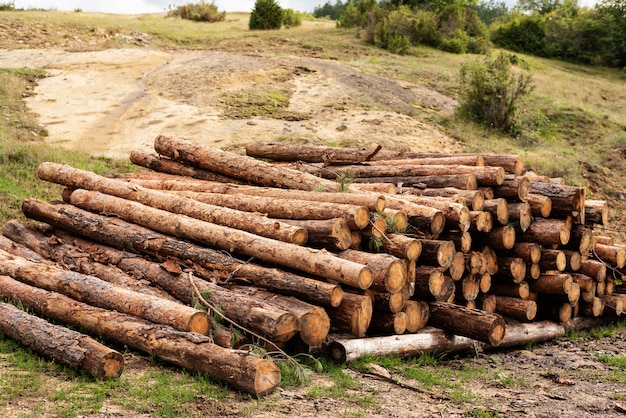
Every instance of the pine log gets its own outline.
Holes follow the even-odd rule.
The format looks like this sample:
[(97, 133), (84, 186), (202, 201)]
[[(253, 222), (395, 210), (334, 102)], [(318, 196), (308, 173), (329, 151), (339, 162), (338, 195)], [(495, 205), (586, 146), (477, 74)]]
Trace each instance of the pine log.
[(209, 170), (205, 170), (190, 166), (159, 155), (140, 150), (135, 150), (130, 153), (130, 161), (134, 164), (159, 172), (181, 176), (185, 176), (201, 180), (214, 181), (225, 183), (238, 183), (239, 181), (231, 177), (220, 175)]
[(0, 250), (0, 273), (24, 281), (29, 284), (49, 290), (63, 293), (77, 300), (86, 302), (101, 307), (138, 316), (157, 323), (165, 324), (184, 331), (189, 331), (205, 334), (209, 331), (209, 322), (205, 313), (179, 303), (126, 289), (106, 282), (95, 277), (69, 271), (48, 264), (36, 263)]
[(151, 256), (159, 259), (172, 257), (198, 264), (205, 268), (223, 272), (227, 275), (242, 278), (258, 286), (270, 289), (280, 289), (282, 293), (302, 298), (313, 303), (319, 303), (325, 306), (339, 306), (343, 291), (338, 286), (307, 278), (280, 270), (268, 268), (249, 263), (245, 263), (221, 252), (191, 244), (115, 218), (109, 218), (87, 212), (69, 205), (53, 204), (28, 197), (23, 203), (22, 210), (26, 216), (74, 233), (117, 248)]
[(387, 222), (386, 218), (382, 216), (378, 216), (378, 214), (373, 214), (370, 218), (369, 223), (369, 227), (364, 229), (369, 229), (369, 235), (377, 239), (382, 239), (385, 235), (387, 231)]
[(516, 284), (520, 283), (525, 280), (526, 275), (526, 271), (527, 267), (523, 259), (518, 257), (499, 257), (498, 260), (498, 273), (497, 273), (499, 277), (505, 277), (512, 280)]
[(245, 145), (246, 155), (257, 158), (266, 159), (277, 161), (302, 161), (316, 163), (336, 164), (355, 163), (360, 163), (371, 160), (381, 149), (381, 145), (371, 148), (350, 148), (313, 145), (292, 144), (284, 143), (268, 143), (252, 142)]
[(570, 320), (573, 316), (573, 309), (572, 305), (568, 302), (558, 303), (542, 303), (540, 300), (537, 305), (538, 309), (537, 316), (545, 319), (557, 321), (562, 323)]
[(203, 372), (218, 380), (225, 382), (234, 388), (255, 395), (266, 395), (276, 389), (280, 383), (280, 370), (272, 361), (259, 358), (239, 350), (229, 350), (211, 343), (210, 337), (196, 333), (182, 332), (166, 325), (159, 325), (128, 314), (110, 311), (79, 302), (60, 294), (29, 286), (5, 276), (0, 276), (0, 294), (15, 299), (38, 315), (85, 330), (90, 333), (119, 344), (123, 344), (140, 351), (160, 358), (170, 363), (194, 372)]
[(484, 274), (487, 270), (486, 261), (484, 256), (481, 252), (475, 251), (470, 251), (464, 255), (466, 270), (469, 274), (473, 275)]
[[(505, 175), (504, 169), (500, 167), (483, 166), (483, 167), (460, 165), (415, 165), (411, 164), (393, 165), (376, 165), (370, 162), (359, 165), (343, 165), (334, 167), (334, 171), (350, 173), (356, 178), (378, 178), (376, 182), (383, 183), (390, 182), (383, 179), (386, 177), (401, 177), (436, 176), (466, 174), (473, 174), (476, 178), (478, 185), (485, 186), (498, 186), (504, 181)], [(300, 170), (305, 173), (324, 178), (335, 178), (337, 174), (322, 167), (311, 165), (296, 164), (289, 166), (296, 170)]]
[(511, 249), (506, 252), (506, 254), (521, 258), (527, 263), (538, 263), (541, 259), (541, 247), (539, 244), (532, 242), (517, 242)]
[(499, 198), (504, 198), (510, 201), (516, 201), (525, 202), (530, 191), (530, 182), (527, 177), (508, 174), (505, 177), (503, 182), (498, 186), (493, 188), (495, 196)]
[(603, 244), (612, 246), (616, 244), (615, 239), (614, 237), (604, 236), (599, 235), (601, 236), (594, 236), (594, 244), (597, 243)]
[(518, 223), (521, 230), (524, 232), (526, 231), (532, 222), (532, 213), (530, 205), (526, 202), (519, 203), (508, 203), (509, 217), (509, 221)]
[(475, 309), (468, 309), (464, 307), (444, 302), (429, 302), (430, 316), (429, 323), (448, 332), (468, 337), (480, 341), (488, 343), (493, 346), (498, 346), (501, 342), (505, 334), (506, 326), (504, 319), (500, 315), (489, 313)]
[(426, 264), (437, 265), (446, 270), (452, 264), (456, 250), (453, 241), (441, 240), (419, 239), (422, 246), (422, 252), (420, 256), (420, 261)]
[(311, 191), (321, 189), (327, 192), (333, 192), (339, 190), (336, 182), (323, 179), (300, 171), (276, 166), (253, 158), (224, 151), (208, 146), (177, 138), (160, 135), (155, 139), (154, 148), (157, 153), (187, 164), (215, 172), (219, 174), (256, 184), (269, 187), (277, 187)]
[(407, 328), (407, 317), (406, 313), (401, 311), (397, 313), (378, 313), (372, 317), (372, 320), (368, 329), (368, 335), (387, 335), (394, 334), (399, 335), (404, 333)]
[(280, 219), (281, 222), (293, 225), (305, 229), (308, 236), (307, 245), (319, 248), (332, 248), (340, 250), (344, 250), (350, 248), (352, 241), (352, 232), (348, 221), (344, 218), (333, 218), (326, 220), (306, 220)]
[(591, 259), (582, 260), (580, 270), (579, 268), (578, 273), (584, 274), (593, 278), (597, 281), (605, 281), (607, 274), (607, 268), (606, 264), (600, 261)]
[[(422, 246), (421, 241), (403, 234), (391, 232), (386, 234), (381, 241), (381, 251), (392, 255), (398, 258), (413, 261), (418, 259), (422, 251)], [(365, 231), (362, 235), (368, 237), (368, 235)]]
[(408, 300), (405, 305), (403, 309), (407, 317), (407, 321), (406, 332), (410, 333), (414, 333), (424, 328), (427, 324), (430, 314), (428, 303), (424, 301)]
[(564, 252), (560, 250), (546, 249), (541, 249), (541, 259), (539, 263), (542, 270), (553, 270), (564, 271), (567, 265), (567, 260), (566, 256)]
[(605, 303), (603, 298), (598, 297), (594, 297), (591, 302), (581, 301), (579, 305), (579, 315), (586, 316), (599, 317), (603, 314), (605, 307)]
[(533, 193), (529, 193), (527, 197), (527, 202), (530, 206), (531, 210), (533, 216), (546, 218), (549, 217), (552, 211), (552, 201), (549, 197)]
[(400, 186), (402, 189), (401, 195), (412, 195), (414, 190), (422, 188), (432, 188), (453, 187), (466, 190), (475, 190), (478, 186), (478, 182), (475, 174), (467, 174), (426, 175), (416, 176), (412, 176), (358, 177), (354, 179), (354, 183), (356, 183), (358, 188), (363, 188), (371, 191), (372, 185), (389, 184), (395, 185), (397, 190)]
[(487, 232), (491, 230), (486, 226), (488, 226), (487, 215), (490, 212), (478, 211), (470, 211), (470, 231), (482, 231)]
[(330, 253), (270, 239), (238, 230), (197, 220), (150, 207), (123, 199), (95, 192), (76, 190), (70, 195), (70, 202), (77, 207), (103, 213), (114, 213), (122, 218), (166, 234), (198, 242), (233, 252), (255, 257), (266, 262), (275, 263), (362, 289), (368, 288), (372, 282), (371, 271), (366, 266), (338, 258)]
[(569, 220), (564, 220), (548, 218), (536, 218), (527, 230), (521, 234), (520, 241), (530, 242), (534, 242), (549, 248), (555, 245), (566, 245), (570, 239), (571, 223), (571, 218)]
[(492, 248), (500, 250), (507, 250), (514, 247), (516, 240), (516, 231), (514, 227), (510, 225), (502, 225), (504, 226), (497, 227), (488, 232), (476, 232), (473, 236), (476, 242), (490, 245)]
[(439, 235), (438, 239), (446, 241), (452, 241), (454, 244), (456, 252), (466, 253), (470, 251), (472, 246), (472, 238), (471, 234), (467, 231), (455, 230), (448, 230)]
[(404, 261), (392, 255), (383, 253), (371, 253), (349, 249), (335, 254), (340, 258), (364, 265), (368, 266), (371, 271), (373, 279), (370, 289), (379, 292), (398, 293), (404, 286), (407, 279), (407, 267)]
[(485, 166), (482, 156), (478, 155), (453, 155), (449, 156), (409, 158), (380, 159), (376, 158), (366, 163), (375, 166), (418, 165), (452, 165), (477, 166), (481, 167)]
[(82, 369), (99, 379), (107, 379), (118, 378), (123, 371), (124, 361), (122, 354), (109, 348), (86, 335), (59, 325), (52, 324), (45, 320), (23, 311), (9, 304), (0, 302), (0, 331), (7, 337), (47, 357), (74, 368)]
[(571, 275), (561, 273), (563, 274), (542, 274), (537, 280), (529, 281), (529, 287), (532, 292), (562, 295), (567, 295), (570, 291), (573, 283), (573, 279)]
[(553, 183), (538, 182), (532, 181), (530, 183), (530, 193), (538, 194), (548, 197), (552, 200), (552, 214), (563, 213), (580, 212), (584, 213), (585, 207), (585, 190), (583, 187), (567, 186), (563, 186)]
[(408, 295), (403, 291), (391, 294), (390, 293), (376, 292), (370, 289), (364, 291), (364, 295), (369, 297), (372, 301), (373, 310), (375, 311), (391, 313), (398, 313), (403, 309), (408, 298)]
[(479, 190), (472, 190), (449, 187), (444, 187), (442, 188), (437, 188), (415, 189), (411, 194), (423, 196), (459, 198), (461, 198), (465, 201), (465, 205), (472, 209), (478, 211), (482, 210), (484, 206), (484, 193)]
[(464, 275), (466, 270), (465, 267), (465, 254), (461, 252), (456, 252), (453, 257), (452, 263), (448, 268), (448, 273), (454, 282), (459, 281)]
[(497, 274), (498, 270), (498, 263), (497, 261), (498, 255), (490, 246), (484, 246), (482, 253), (486, 273), (493, 275)]
[(564, 249), (562, 250), (566, 257), (566, 270), (572, 272), (576, 272), (581, 268), (582, 262), (582, 258), (581, 254), (577, 251)]
[(480, 291), (480, 277), (475, 275), (465, 275), (463, 278), (455, 283), (457, 290), (457, 295), (461, 296), (462, 300), (467, 301), (475, 301)]
[(527, 264), (527, 269), (526, 280), (535, 280), (539, 278), (542, 273), (540, 264), (537, 263)]
[(504, 296), (521, 299), (528, 299), (530, 295), (530, 290), (528, 282), (524, 281), (518, 283), (514, 283), (502, 281), (494, 280), (491, 284), (490, 293), (499, 296)]
[(293, 297), (279, 295), (260, 288), (248, 286), (235, 286), (231, 285), (229, 288), (239, 294), (244, 294), (267, 303), (294, 315), (297, 321), (297, 328), (300, 337), (304, 342), (310, 346), (316, 346), (322, 343), (325, 339), (330, 329), (330, 319), (323, 308), (305, 302)]
[(593, 278), (584, 274), (578, 273), (570, 273), (575, 283), (579, 285), (581, 293), (585, 293), (592, 292), (594, 288), (593, 287)]
[(585, 225), (592, 225), (596, 224), (603, 225), (608, 225), (608, 218), (609, 210), (608, 206), (607, 201), (603, 200), (595, 200), (587, 199), (584, 204), (585, 220)]
[(429, 231), (436, 236), (442, 232), (445, 226), (446, 218), (441, 210), (431, 207), (414, 203), (409, 201), (405, 198), (400, 198), (388, 195), (386, 197), (387, 207), (394, 209), (403, 211), (409, 218), (409, 223), (415, 227)]
[(440, 210), (445, 217), (446, 221), (449, 225), (456, 224), (463, 230), (468, 230), (470, 223), (470, 210), (463, 204), (457, 203), (450, 200), (440, 200), (432, 197), (408, 196), (403, 197), (410, 202)]
[(503, 296), (496, 296), (496, 313), (521, 321), (527, 322), (534, 320), (537, 314), (537, 303), (532, 300), (526, 300), (518, 298)]
[(296, 244), (304, 244), (307, 238), (306, 230), (263, 217), (256, 214), (225, 208), (221, 206), (210, 205), (188, 198), (182, 197), (175, 199), (168, 193), (149, 189), (96, 175), (96, 174), (73, 168), (67, 165), (51, 163), (41, 163), (37, 170), (37, 174), (40, 179), (64, 185), (71, 188), (96, 191), (121, 198), (131, 200), (151, 207), (178, 214), (186, 215), (204, 221), (246, 231), (255, 234)]
[(599, 243), (595, 243), (593, 246), (593, 253), (596, 258), (605, 263), (607, 263), (620, 269), (624, 268), (626, 265), (626, 247), (615, 245), (607, 245)]
[(484, 273), (484, 274), (479, 275), (479, 289), (481, 293), (489, 293), (493, 283), (492, 276), (492, 275), (488, 273)]
[(370, 214), (368, 207), (345, 204), (305, 200), (279, 198), (260, 196), (212, 193), (180, 192), (177, 195), (215, 206), (229, 208), (240, 211), (261, 213), (271, 218), (301, 220), (326, 220), (334, 218), (345, 218), (353, 229), (361, 229), (368, 225)]
[[(146, 282), (131, 276), (118, 267), (93, 260), (89, 254), (78, 247), (66, 244), (54, 237), (50, 237), (17, 221), (13, 220), (6, 223), (2, 230), (2, 234), (17, 243), (24, 245), (48, 260), (58, 263), (67, 269), (87, 275), (92, 275), (108, 282), (127, 289), (165, 299), (173, 300), (172, 296), (166, 292)], [(8, 253), (22, 257), (21, 253), (6, 249)]]
[(508, 205), (507, 201), (503, 198), (496, 198), (494, 199), (485, 199), (483, 207), (483, 211), (491, 213), (493, 217), (495, 217), (501, 225), (507, 225), (509, 220)]
[(485, 224), (483, 232), (489, 233), (494, 227), (493, 215), (489, 212), (483, 211), (485, 215)]
[(454, 291), (454, 282), (449, 276), (445, 276), (438, 268), (430, 266), (416, 266), (415, 285), (415, 294), (418, 299), (433, 300), (446, 300)]
[(398, 186), (393, 183), (377, 183), (363, 182), (353, 181), (358, 183), (358, 189), (362, 191), (371, 192), (376, 193), (389, 194), (393, 195), (398, 194)]
[[(495, 313), (496, 305), (497, 300), (496, 295), (490, 294), (480, 294), (476, 300), (477, 308), (490, 313)], [(508, 329), (506, 333), (508, 335)], [(507, 335), (505, 335), (506, 340)]]
[(358, 337), (364, 337), (371, 322), (373, 310), (372, 307), (372, 301), (370, 297), (346, 292), (340, 305), (336, 308), (328, 308), (327, 312), (331, 320), (332, 326), (344, 331), (347, 331)]

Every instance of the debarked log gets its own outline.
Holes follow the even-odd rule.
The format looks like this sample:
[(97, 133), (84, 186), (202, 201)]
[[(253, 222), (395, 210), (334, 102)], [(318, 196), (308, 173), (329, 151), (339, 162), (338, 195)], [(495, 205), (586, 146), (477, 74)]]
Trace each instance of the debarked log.
[(194, 372), (204, 372), (216, 379), (224, 382), (236, 389), (255, 395), (266, 395), (275, 390), (280, 383), (280, 369), (270, 360), (262, 359), (247, 352), (226, 349), (211, 343), (210, 338), (201, 334), (179, 331), (166, 325), (156, 324), (131, 315), (107, 310), (76, 301), (66, 296), (27, 285), (14, 280), (6, 276), (0, 276), (0, 294), (20, 301), (22, 305), (31, 309), (38, 315), (46, 317), (58, 322), (84, 329), (91, 334), (100, 336), (106, 340), (125, 345), (145, 353), (156, 356), (170, 363)]
[(119, 378), (123, 370), (124, 362), (123, 356), (118, 352), (100, 343), (86, 335), (59, 325), (52, 324), (41, 318), (37, 317), (6, 303), (0, 302), (0, 331), (7, 337), (45, 356), (56, 360), (71, 367), (83, 369), (95, 377), (101, 379)]

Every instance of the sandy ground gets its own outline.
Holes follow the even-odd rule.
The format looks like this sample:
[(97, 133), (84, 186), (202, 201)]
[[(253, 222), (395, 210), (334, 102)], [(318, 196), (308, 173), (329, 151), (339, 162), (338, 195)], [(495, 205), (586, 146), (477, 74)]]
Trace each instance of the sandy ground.
[[(39, 116), (38, 120), (49, 132), (47, 142), (98, 156), (126, 158), (133, 149), (150, 149), (154, 138), (160, 134), (174, 135), (226, 149), (237, 150), (243, 144), (253, 141), (272, 141), (281, 137), (316, 143), (338, 143), (359, 146), (375, 142), (389, 148), (456, 151), (455, 141), (434, 127), (407, 116), (416, 104), (428, 106), (434, 112), (450, 113), (455, 105), (453, 100), (422, 87), (358, 73), (346, 66), (308, 58), (264, 58), (208, 51), (195, 52), (185, 51), (168, 52), (145, 49), (114, 49), (84, 52), (68, 52), (57, 50), (24, 49), (20, 50), (0, 50), (0, 67), (34, 67), (46, 69), (48, 76), (40, 81), (33, 96), (27, 99), (28, 107)], [(225, 116), (224, 95), (245, 91), (262, 90), (271, 86), (288, 90), (290, 95), (288, 110), (299, 114), (302, 120), (288, 120), (258, 117), (241, 118)]]

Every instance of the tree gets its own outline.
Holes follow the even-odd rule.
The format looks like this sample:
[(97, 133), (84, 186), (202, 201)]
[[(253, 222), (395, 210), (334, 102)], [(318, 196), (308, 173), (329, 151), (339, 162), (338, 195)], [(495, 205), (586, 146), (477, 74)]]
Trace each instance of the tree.
[(261, 30), (280, 29), (283, 21), (283, 11), (279, 4), (274, 0), (256, 0), (255, 5), (251, 13), (249, 23), (249, 30)]
[(505, 132), (509, 131), (513, 125), (517, 102), (522, 97), (532, 92), (531, 77), (527, 72), (512, 68), (510, 56), (501, 52), (496, 59), (487, 58), (482, 62), (469, 63), (462, 66), (460, 73), (460, 103), (459, 110), (461, 115)]

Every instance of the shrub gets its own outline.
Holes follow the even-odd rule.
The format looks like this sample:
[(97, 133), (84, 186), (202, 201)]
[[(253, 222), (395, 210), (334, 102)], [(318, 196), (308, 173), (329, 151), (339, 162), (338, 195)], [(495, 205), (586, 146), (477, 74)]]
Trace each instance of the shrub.
[(518, 68), (513, 68), (508, 55), (500, 53), (496, 59), (487, 58), (482, 62), (469, 63), (462, 66), (460, 73), (460, 101), (459, 112), (463, 116), (505, 132), (509, 132), (513, 126), (516, 108), (519, 99), (532, 91), (531, 76), (527, 73)]
[(439, 45), (439, 49), (444, 51), (458, 54), (462, 54), (468, 52), (468, 46), (470, 38), (467, 33), (459, 29), (452, 34), (452, 36), (443, 38)]
[(249, 30), (263, 30), (280, 29), (283, 22), (283, 10), (275, 0), (256, 0), (255, 5), (251, 13), (249, 23)]
[(285, 27), (288, 28), (300, 26), (302, 23), (302, 19), (300, 14), (292, 9), (283, 9), (283, 18), (282, 22)]
[(225, 12), (220, 13), (217, 6), (214, 2), (208, 3), (202, 1), (198, 3), (190, 3), (186, 5), (176, 7), (175, 9), (170, 9), (167, 16), (178, 16), (182, 18), (194, 21), (209, 22), (217, 22), (225, 20)]
[(13, 1), (7, 1), (9, 2), (4, 2), (0, 3), (0, 11), (12, 11), (16, 10), (15, 7), (15, 2)]

